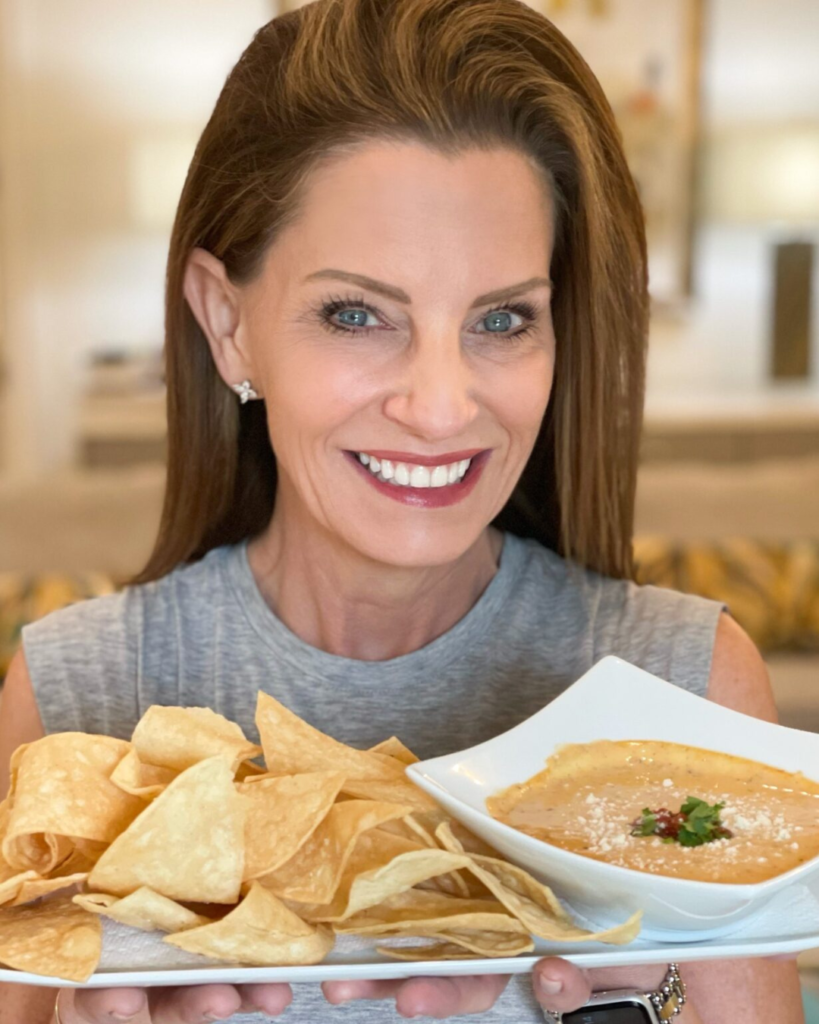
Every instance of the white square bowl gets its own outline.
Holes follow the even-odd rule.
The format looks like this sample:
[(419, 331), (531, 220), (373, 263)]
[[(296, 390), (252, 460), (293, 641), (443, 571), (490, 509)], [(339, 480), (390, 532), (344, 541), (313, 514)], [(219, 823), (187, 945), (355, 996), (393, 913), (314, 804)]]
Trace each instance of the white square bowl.
[(543, 769), (545, 760), (562, 744), (609, 740), (655, 740), (682, 743), (746, 758), (819, 780), (819, 735), (764, 722), (707, 701), (611, 655), (600, 662), (542, 710), (508, 732), (466, 750), (413, 764), (406, 769), (413, 782), (433, 796), (450, 814), (509, 859), (543, 879), (584, 918), (605, 928), (624, 920), (637, 909), (644, 910), (642, 936), (661, 941), (694, 941), (726, 934), (766, 904), (774, 894), (794, 883), (803, 883), (819, 870), (819, 855), (789, 871), (753, 885), (704, 882), (658, 875), (597, 861), (538, 840), (492, 818), (486, 810), (486, 798), (511, 785), (525, 781)]

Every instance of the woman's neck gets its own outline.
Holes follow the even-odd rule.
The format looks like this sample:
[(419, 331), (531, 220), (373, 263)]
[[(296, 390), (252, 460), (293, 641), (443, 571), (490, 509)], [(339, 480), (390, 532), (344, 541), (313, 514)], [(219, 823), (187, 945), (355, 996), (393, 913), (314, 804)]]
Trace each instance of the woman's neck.
[(469, 550), (453, 563), (421, 569), (396, 567), (374, 562), (352, 550), (342, 548), (334, 539), (302, 523), (281, 522), (274, 516), (267, 530), (249, 543), (248, 556), (254, 579), (268, 606), (293, 633), (312, 646), (335, 655), (366, 661), (387, 660), (418, 650), (453, 627), (474, 605), (497, 571), (503, 540), (501, 533), (489, 527)]

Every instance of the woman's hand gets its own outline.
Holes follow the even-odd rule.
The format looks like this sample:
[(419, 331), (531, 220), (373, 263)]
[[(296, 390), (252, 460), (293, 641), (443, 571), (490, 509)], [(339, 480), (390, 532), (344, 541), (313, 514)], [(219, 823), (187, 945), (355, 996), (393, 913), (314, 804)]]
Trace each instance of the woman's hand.
[[(323, 983), (322, 988), (327, 1001), (335, 1005), (358, 999), (394, 999), (398, 1014), (406, 1017), (425, 1016), (440, 1018), (485, 1012), (493, 1006), (503, 991), (509, 979), (505, 974), (454, 977), (420, 977), (407, 980), (387, 981), (343, 981)], [(591, 988), (587, 975), (569, 962), (558, 958), (546, 958), (535, 964), (532, 980), (536, 997), (545, 1009), (561, 1012), (574, 1011), (588, 1000)]]
[(133, 1024), (194, 1024), (227, 1019), (239, 1012), (261, 1012), (270, 1017), (280, 1016), (292, 1000), (292, 991), (286, 983), (238, 986), (218, 985), (143, 989), (131, 988), (109, 989), (61, 990), (58, 1004), (60, 1024), (110, 1024), (113, 1020)]

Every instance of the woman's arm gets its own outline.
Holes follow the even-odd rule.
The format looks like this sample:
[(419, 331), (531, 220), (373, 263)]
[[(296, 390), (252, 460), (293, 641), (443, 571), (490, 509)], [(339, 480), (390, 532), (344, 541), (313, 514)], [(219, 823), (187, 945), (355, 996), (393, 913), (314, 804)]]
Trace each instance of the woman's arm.
[(0, 800), (7, 794), (9, 783), (9, 763), (13, 752), (20, 745), (34, 741), (44, 736), (44, 730), (22, 648), (14, 656), (10, 664), (0, 698)]
[[(686, 965), (684, 972), (692, 1004), (696, 1007), (704, 1024), (719, 1024), (723, 1021), (735, 1019), (751, 1024), (775, 1021), (779, 1024), (803, 1024), (804, 1019), (796, 960), (753, 959), (704, 962)], [(776, 722), (778, 718), (767, 669), (759, 652), (744, 630), (728, 614), (722, 614), (719, 623), (707, 695), (714, 702), (763, 720)], [(681, 1024), (687, 1019), (683, 1013), (680, 1018)]]
[[(45, 734), (22, 648), (12, 658), (0, 698), (0, 793), (4, 798), (9, 788), (9, 764), (12, 753), (20, 745), (37, 740)], [(56, 990), (45, 990), (41, 988), (0, 983), (0, 1024), (18, 1024), (24, 1020), (29, 1024), (46, 1024), (52, 1020)]]

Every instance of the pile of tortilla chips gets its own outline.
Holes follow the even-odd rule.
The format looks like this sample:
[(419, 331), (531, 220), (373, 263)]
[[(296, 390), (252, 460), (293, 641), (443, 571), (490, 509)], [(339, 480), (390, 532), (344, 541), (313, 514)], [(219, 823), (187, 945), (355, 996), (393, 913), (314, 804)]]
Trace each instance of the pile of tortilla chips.
[[(375, 937), (380, 953), (408, 960), (510, 956), (534, 950), (532, 936), (561, 941), (630, 942), (639, 931), (640, 913), (608, 932), (591, 933), (576, 926), (550, 890), (521, 869), (501, 859), (449, 817), (405, 775), (405, 766), (417, 759), (395, 737), (366, 752), (351, 748), (317, 731), (271, 697), (260, 692), (256, 717), (262, 748), (248, 741), (238, 726), (208, 709), (152, 706), (138, 723), (130, 742), (82, 733), (56, 733), (17, 749), (11, 760), (11, 788), (0, 812), (0, 965), (82, 983), (95, 972), (102, 950), (101, 915), (138, 929), (166, 931), (164, 942), (221, 961), (262, 966), (314, 964), (326, 958), (339, 934)], [(389, 946), (390, 938), (421, 940), (421, 944)], [(266, 770), (254, 762), (263, 752)]]

